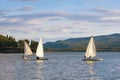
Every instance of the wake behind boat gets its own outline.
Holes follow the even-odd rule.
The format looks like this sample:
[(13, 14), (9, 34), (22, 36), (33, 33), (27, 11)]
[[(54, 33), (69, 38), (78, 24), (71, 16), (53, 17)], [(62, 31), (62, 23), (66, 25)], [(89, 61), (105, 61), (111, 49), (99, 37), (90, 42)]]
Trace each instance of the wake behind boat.
[(92, 36), (87, 47), (86, 52), (84, 56), (84, 59), (81, 60), (86, 61), (100, 61), (104, 59), (98, 58), (96, 58), (96, 50), (95, 43), (93, 37), (94, 36)]
[(48, 60), (48, 59), (44, 57), (44, 53), (43, 48), (42, 39), (40, 38), (39, 44), (38, 44), (36, 52), (36, 60)]

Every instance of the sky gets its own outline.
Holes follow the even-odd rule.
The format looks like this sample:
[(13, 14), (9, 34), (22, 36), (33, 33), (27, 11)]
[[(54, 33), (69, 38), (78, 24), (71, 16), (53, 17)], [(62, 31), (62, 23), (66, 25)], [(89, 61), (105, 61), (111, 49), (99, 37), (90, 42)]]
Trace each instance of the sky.
[(17, 39), (15, 40), (24, 39), (34, 40), (38, 41), (41, 36), (43, 40), (43, 42), (49, 42), (71, 38), (76, 38), (87, 37), (92, 35), (95, 36), (102, 35), (106, 35), (116, 33), (120, 33), (120, 7), (119, 2), (120, 4), (120, 0), (0, 0), (0, 34), (6, 35), (13, 36)]

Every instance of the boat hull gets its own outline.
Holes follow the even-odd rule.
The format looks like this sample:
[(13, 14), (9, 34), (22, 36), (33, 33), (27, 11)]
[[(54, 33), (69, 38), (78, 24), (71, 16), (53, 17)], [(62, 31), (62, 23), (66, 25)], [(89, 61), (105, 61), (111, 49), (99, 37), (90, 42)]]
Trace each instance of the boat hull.
[(86, 59), (82, 59), (82, 61), (102, 61), (104, 59), (98, 58), (94, 58), (90, 59), (88, 58), (84, 58)]
[(48, 58), (38, 58), (35, 60), (48, 60)]

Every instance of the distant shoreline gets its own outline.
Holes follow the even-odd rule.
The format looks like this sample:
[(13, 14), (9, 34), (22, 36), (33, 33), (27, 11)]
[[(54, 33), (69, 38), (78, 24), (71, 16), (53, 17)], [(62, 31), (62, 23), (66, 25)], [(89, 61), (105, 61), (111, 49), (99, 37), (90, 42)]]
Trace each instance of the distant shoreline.
[[(44, 51), (45, 52), (85, 52), (88, 42), (90, 38), (91, 37), (86, 37), (82, 38), (71, 38), (64, 40), (59, 40), (55, 42), (46, 42), (44, 45), (43, 43)], [(31, 40), (33, 41), (28, 40), (28, 39), (16, 41), (14, 37), (6, 35), (7, 36), (3, 36), (1, 33), (0, 38), (0, 53), (23, 53), (24, 51), (24, 41), (28, 42), (26, 43), (29, 44), (30, 47), (33, 52), (36, 52), (37, 47), (38, 43), (38, 42)], [(94, 36), (95, 41), (96, 45), (97, 52), (120, 52), (120, 34), (118, 33), (114, 34), (99, 36)]]
[[(16, 48), (18, 49), (14, 48), (0, 48), (0, 54), (12, 54), (10, 53), (14, 54), (12, 53), (19, 54), (25, 53), (24, 52), (24, 50), (22, 49)], [(85, 52), (85, 50), (78, 51), (74, 50), (68, 51), (66, 50), (62, 51), (58, 50), (54, 50), (50, 51), (44, 50), (44, 52)], [(104, 50), (97, 50), (97, 52), (120, 52), (120, 50), (108, 50), (102, 49)]]

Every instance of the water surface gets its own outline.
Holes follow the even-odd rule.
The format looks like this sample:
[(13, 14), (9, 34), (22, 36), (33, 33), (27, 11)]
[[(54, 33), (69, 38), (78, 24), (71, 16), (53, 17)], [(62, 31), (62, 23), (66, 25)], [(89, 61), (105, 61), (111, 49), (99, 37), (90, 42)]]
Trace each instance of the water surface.
[[(60, 52), (58, 53), (46, 53), (45, 56), (46, 58), (47, 56), (48, 60), (44, 61), (29, 60), (25, 61), (21, 59), (21, 55), (23, 54), (0, 54), (0, 80), (120, 80), (120, 52), (100, 52), (98, 53), (98, 57), (105, 59), (103, 61), (93, 62), (86, 62), (82, 61), (84, 54), (83, 52)], [(36, 57), (31, 57), (34, 58)]]

